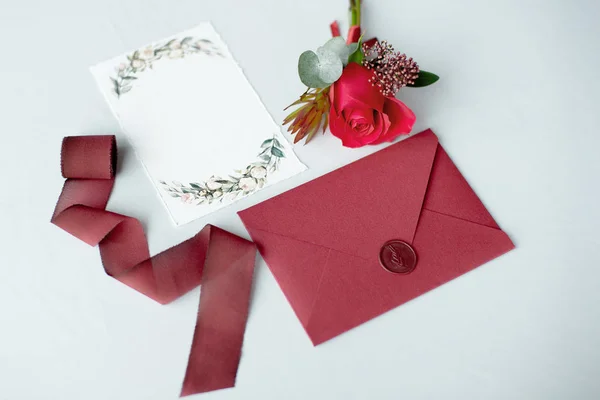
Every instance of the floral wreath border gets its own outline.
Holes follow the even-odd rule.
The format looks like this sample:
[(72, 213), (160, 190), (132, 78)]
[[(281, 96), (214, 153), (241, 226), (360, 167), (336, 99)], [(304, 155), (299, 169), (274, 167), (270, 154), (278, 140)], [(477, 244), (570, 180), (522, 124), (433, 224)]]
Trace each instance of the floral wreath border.
[(203, 38), (195, 38), (190, 35), (181, 39), (173, 39), (161, 44), (150, 45), (144, 48), (136, 50), (132, 53), (127, 55), (128, 63), (122, 63), (116, 67), (116, 75), (109, 77), (113, 85), (113, 90), (118, 98), (132, 89), (132, 85), (138, 78), (136, 74), (147, 69), (153, 69), (153, 64), (157, 61), (165, 57), (172, 59), (184, 58), (186, 56), (194, 54), (204, 54), (210, 56), (214, 55), (224, 57), (223, 53), (211, 40)]
[(211, 204), (216, 201), (221, 203), (234, 200), (241, 195), (245, 196), (264, 187), (269, 177), (279, 169), (281, 160), (285, 155), (284, 147), (274, 134), (272, 138), (264, 140), (260, 146), (261, 150), (257, 156), (257, 161), (251, 163), (244, 169), (235, 171), (226, 178), (214, 175), (206, 181), (200, 182), (191, 182), (187, 185), (177, 181), (168, 182), (164, 181), (159, 181), (162, 187), (171, 197), (180, 199), (183, 203), (196, 205)]

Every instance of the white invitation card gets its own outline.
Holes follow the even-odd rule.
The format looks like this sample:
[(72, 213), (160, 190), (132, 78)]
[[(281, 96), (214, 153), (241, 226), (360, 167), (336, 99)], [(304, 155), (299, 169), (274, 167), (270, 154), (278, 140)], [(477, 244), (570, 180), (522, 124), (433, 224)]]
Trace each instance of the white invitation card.
[(306, 169), (297, 157), (228, 50), (226, 45), (209, 22), (195, 28), (140, 48), (92, 67), (92, 72), (103, 94), (149, 176), (156, 187), (170, 215), (178, 226), (208, 214), (256, 191), (290, 177)]

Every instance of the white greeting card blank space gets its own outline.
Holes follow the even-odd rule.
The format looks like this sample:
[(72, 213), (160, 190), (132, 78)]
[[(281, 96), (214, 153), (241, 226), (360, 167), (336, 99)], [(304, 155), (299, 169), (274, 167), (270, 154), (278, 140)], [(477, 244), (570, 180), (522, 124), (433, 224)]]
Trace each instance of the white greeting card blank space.
[(201, 175), (202, 171), (218, 174), (226, 174), (231, 171), (232, 161), (239, 161), (235, 168), (240, 168), (253, 160), (262, 141), (273, 134), (276, 129), (237, 67), (228, 59), (220, 58), (207, 63), (203, 56), (190, 56), (189, 59), (178, 59), (159, 65), (147, 73), (135, 88), (135, 96), (123, 95), (120, 101), (119, 114), (122, 125), (136, 149), (140, 154), (151, 175), (163, 180), (175, 179), (185, 181), (192, 181), (207, 177)]

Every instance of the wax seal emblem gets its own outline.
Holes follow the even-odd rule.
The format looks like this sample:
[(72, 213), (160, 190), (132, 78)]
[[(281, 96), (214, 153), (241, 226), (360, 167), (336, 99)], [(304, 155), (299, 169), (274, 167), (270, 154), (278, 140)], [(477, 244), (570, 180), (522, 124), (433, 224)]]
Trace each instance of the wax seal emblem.
[(379, 259), (382, 266), (391, 273), (406, 274), (410, 273), (415, 269), (417, 261), (417, 257), (413, 248), (408, 244), (399, 240), (392, 240), (384, 244), (380, 250)]

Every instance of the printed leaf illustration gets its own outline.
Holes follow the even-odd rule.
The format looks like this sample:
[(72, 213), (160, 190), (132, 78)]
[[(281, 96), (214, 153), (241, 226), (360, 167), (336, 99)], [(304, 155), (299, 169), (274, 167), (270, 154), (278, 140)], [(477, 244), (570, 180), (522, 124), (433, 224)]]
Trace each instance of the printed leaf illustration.
[(265, 140), (261, 145), (261, 148), (265, 148), (270, 146), (270, 145), (273, 141), (275, 139), (269, 139)]
[(131, 84), (139, 78), (135, 75), (147, 69), (153, 69), (153, 64), (157, 61), (165, 57), (172, 58), (182, 58), (188, 55), (195, 54), (204, 54), (208, 56), (216, 55), (223, 57), (223, 55), (217, 47), (208, 39), (196, 39), (192, 37), (185, 37), (181, 39), (172, 39), (163, 44), (159, 44), (134, 51), (126, 56), (127, 62), (120, 65), (117, 69), (116, 76), (110, 78), (113, 84), (113, 91), (119, 97), (123, 94), (129, 92), (132, 88)]
[(256, 161), (250, 164), (243, 170), (237, 170), (226, 178), (212, 176), (209, 180), (201, 182), (192, 182), (187, 185), (172, 180), (170, 184), (164, 181), (159, 181), (163, 189), (170, 196), (178, 199), (184, 203), (197, 205), (210, 204), (216, 201), (221, 202), (234, 200), (241, 194), (246, 195), (264, 187), (270, 175), (278, 170), (281, 159), (285, 157), (284, 148), (276, 138), (272, 137), (263, 141), (260, 147), (261, 150)]
[(271, 152), (274, 156), (282, 158), (285, 157), (284, 153), (279, 149), (275, 147), (274, 146), (271, 150)]

